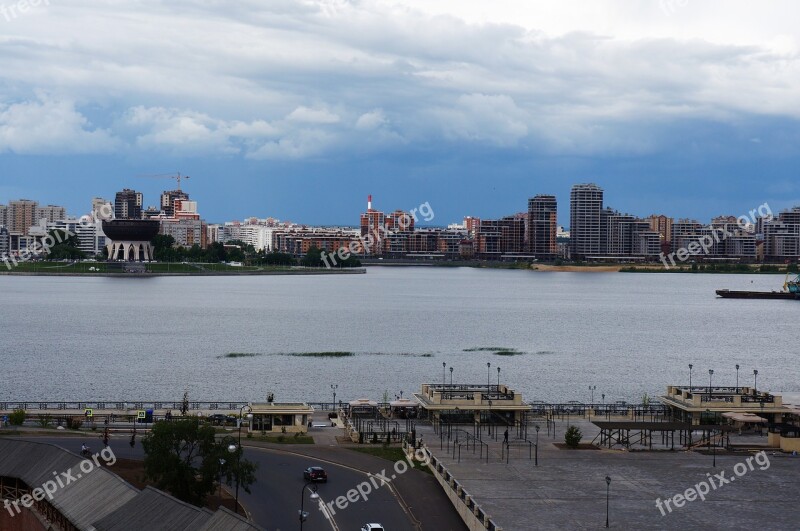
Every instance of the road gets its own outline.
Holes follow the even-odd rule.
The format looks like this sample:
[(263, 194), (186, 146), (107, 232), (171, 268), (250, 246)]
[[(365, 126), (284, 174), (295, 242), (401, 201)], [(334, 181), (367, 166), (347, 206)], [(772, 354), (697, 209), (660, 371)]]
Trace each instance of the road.
[[(251, 488), (251, 495), (240, 489), (240, 500), (250, 513), (254, 521), (269, 531), (284, 531), (299, 528), (299, 512), (304, 482), (302, 474), (303, 469), (309, 466), (323, 466), (328, 473), (329, 479), (327, 484), (318, 484), (318, 493), (325, 504), (330, 503), (369, 479), (365, 473), (340, 465), (324, 462), (313, 458), (271, 449), (250, 447), (245, 445), (245, 457), (259, 465), (256, 475), (257, 481)], [(333, 523), (329, 521), (310, 498), (310, 492), (305, 493), (304, 510), (310, 514), (302, 529), (309, 531), (329, 531), (338, 529), (342, 531), (358, 531), (364, 524), (374, 522), (382, 523), (392, 531), (409, 531), (414, 529), (410, 519), (388, 486), (383, 486), (368, 494), (366, 501), (360, 498), (354, 503), (348, 503), (344, 511), (333, 504)], [(98, 452), (103, 446), (95, 434), (84, 437), (25, 437), (26, 440), (50, 443), (77, 453), (84, 442), (90, 446), (92, 452)], [(111, 446), (116, 458), (141, 460), (144, 456), (139, 437), (134, 448), (129, 447), (127, 438), (112, 439)], [(392, 464), (387, 462), (387, 470)]]

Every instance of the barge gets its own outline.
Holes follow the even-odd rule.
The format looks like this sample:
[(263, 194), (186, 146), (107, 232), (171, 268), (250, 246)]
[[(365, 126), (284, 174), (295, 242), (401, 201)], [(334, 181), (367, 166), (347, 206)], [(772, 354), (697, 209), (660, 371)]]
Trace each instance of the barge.
[(716, 290), (716, 294), (722, 298), (753, 299), (800, 299), (800, 275), (794, 276), (796, 277), (790, 281), (788, 272), (784, 283), (782, 291), (759, 292), (757, 291), (739, 291), (724, 289)]
[(800, 297), (800, 294), (790, 292), (778, 291), (765, 292), (751, 291), (739, 291), (724, 289), (720, 289), (715, 291), (719, 297), (724, 298), (751, 299), (796, 299)]

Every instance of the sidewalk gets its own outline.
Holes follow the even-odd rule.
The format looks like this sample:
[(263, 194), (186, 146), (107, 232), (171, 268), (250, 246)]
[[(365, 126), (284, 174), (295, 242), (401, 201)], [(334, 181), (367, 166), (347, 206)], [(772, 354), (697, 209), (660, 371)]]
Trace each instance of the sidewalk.
[[(727, 477), (734, 476), (733, 468), (753, 454), (716, 454), (716, 468), (712, 467), (712, 456), (683, 451), (561, 450), (552, 443), (563, 443), (567, 423), (556, 420), (556, 437), (548, 436), (544, 423), (539, 434), (539, 467), (535, 466), (525, 447), (513, 446), (508, 465), (502, 458), (502, 430), (496, 442), (483, 433), (483, 439), (489, 448), (489, 462), (462, 446), (460, 463), (445, 439), (442, 451), (439, 437), (431, 427), (420, 426), (419, 432), (430, 450), (498, 524), (506, 530), (539, 529), (604, 529), (606, 514), (606, 476), (611, 478), (609, 502), (610, 527), (620, 529), (704, 528), (709, 529), (794, 529), (800, 514), (800, 492), (795, 488), (800, 482), (800, 458), (769, 454), (770, 467), (763, 471), (758, 467), (708, 495), (704, 503), (698, 500), (662, 515), (655, 501), (671, 498), (713, 475), (724, 471)], [(582, 428), (584, 444), (590, 442), (599, 431), (585, 419), (577, 418), (569, 422)], [(535, 441), (535, 431), (529, 428), (528, 438)]]

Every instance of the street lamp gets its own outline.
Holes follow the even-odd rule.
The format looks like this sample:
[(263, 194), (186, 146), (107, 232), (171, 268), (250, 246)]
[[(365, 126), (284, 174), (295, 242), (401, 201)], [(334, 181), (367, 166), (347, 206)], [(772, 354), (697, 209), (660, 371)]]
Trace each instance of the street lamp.
[(738, 394), (739, 380), (739, 373), (740, 365), (738, 364), (735, 365), (736, 373), (736, 394)]
[(709, 369), (709, 398), (711, 397), (712, 393), (712, 379), (714, 372), (714, 370), (713, 369)]
[(690, 364), (688, 365), (689, 369), (689, 389), (691, 393), (692, 383), (692, 374), (693, 364)]
[(450, 372), (450, 384), (452, 387), (453, 379), (453, 372), (454, 368), (451, 366), (449, 370)]
[(446, 371), (445, 373), (446, 367), (446, 362), (442, 362), (443, 370), (443, 387), (446, 383)]
[(609, 529), (609, 502), (610, 486), (611, 480), (610, 476), (606, 476), (605, 479), (607, 486), (607, 503), (606, 520), (605, 527)]
[(757, 382), (758, 370), (756, 369), (755, 368), (753, 372), (754, 376), (754, 394), (758, 395), (757, 394)]
[(487, 393), (490, 393), (490, 369), (491, 363), (489, 362), (487, 362)]
[(595, 389), (596, 391), (596, 385), (592, 386), (590, 384), (589, 388), (591, 395), (590, 405), (589, 414), (589, 420), (591, 420), (591, 414), (593, 407), (593, 393)]
[(535, 425), (536, 436), (535, 451), (535, 466), (538, 466), (538, 447), (539, 433), (540, 427), (537, 423), (537, 425)]
[(248, 405), (244, 405), (240, 410), (240, 415), (238, 421), (238, 445), (230, 444), (228, 448), (229, 452), (237, 454), (236, 477), (235, 513), (238, 514), (238, 502), (240, 479), (240, 464), (242, 451), (241, 442), (241, 436), (242, 416), (245, 409), (248, 411), (247, 416), (249, 422), (248, 426), (249, 430), (251, 426), (251, 421), (253, 417), (252, 412), (252, 408)]
[(338, 384), (331, 384), (331, 388), (333, 393), (333, 410), (336, 411), (336, 391), (338, 388)]
[(499, 367), (497, 367), (497, 372), (498, 378), (497, 383), (498, 388), (498, 392), (499, 394), (500, 380), (500, 376), (501, 368)]
[(492, 400), (490, 399), (489, 398), (488, 403), (489, 406), (487, 423), (488, 429), (488, 433), (490, 437), (492, 434), (491, 412), (492, 404)]
[(305, 521), (309, 515), (309, 513), (305, 512), (304, 509), (305, 492), (308, 487), (311, 486), (311, 493), (310, 497), (312, 500), (316, 500), (320, 497), (317, 491), (317, 487), (312, 481), (308, 481), (303, 487), (301, 493), (301, 507), (299, 512), (300, 526), (300, 530), (302, 531), (303, 525)]
[(226, 462), (226, 460), (221, 458), (219, 460), (220, 465), (219, 476), (219, 482), (218, 480), (219, 487), (219, 491), (220, 505), (222, 505), (221, 482), (222, 470)]
[[(712, 453), (713, 457), (713, 463), (712, 465), (715, 469), (716, 465), (716, 444), (714, 444)], [(709, 424), (711, 424), (711, 413), (710, 409), (706, 409)], [(709, 433), (708, 446), (710, 450), (711, 448), (711, 429), (709, 429)]]

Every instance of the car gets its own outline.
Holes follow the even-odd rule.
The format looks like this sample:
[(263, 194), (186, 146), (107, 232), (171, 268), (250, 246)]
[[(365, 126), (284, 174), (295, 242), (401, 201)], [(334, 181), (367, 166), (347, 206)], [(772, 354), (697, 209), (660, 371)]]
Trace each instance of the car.
[(325, 470), (321, 467), (316, 466), (312, 466), (305, 469), (303, 472), (304, 479), (311, 481), (317, 481), (327, 483), (327, 474)]
[(365, 525), (361, 528), (361, 531), (384, 531), (384, 528), (382, 524), (374, 523), (370, 523)]
[(236, 417), (231, 415), (217, 414), (212, 414), (207, 417), (208, 421), (215, 425), (223, 426), (227, 424), (236, 424)]

